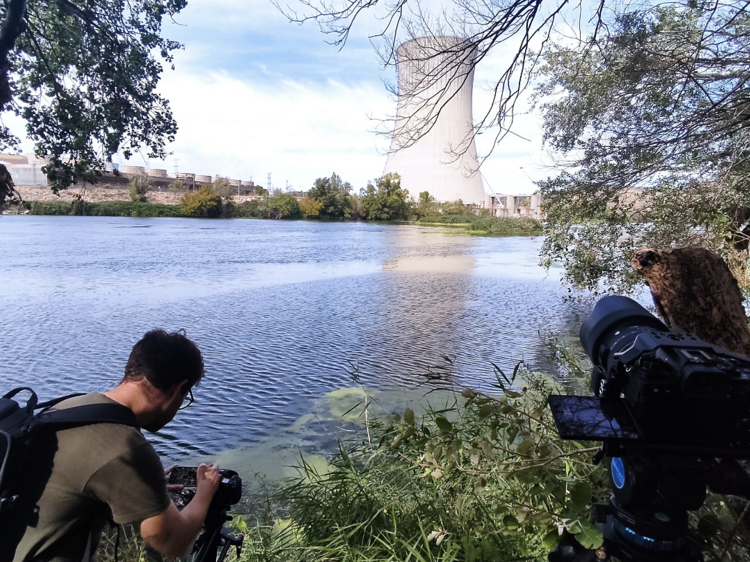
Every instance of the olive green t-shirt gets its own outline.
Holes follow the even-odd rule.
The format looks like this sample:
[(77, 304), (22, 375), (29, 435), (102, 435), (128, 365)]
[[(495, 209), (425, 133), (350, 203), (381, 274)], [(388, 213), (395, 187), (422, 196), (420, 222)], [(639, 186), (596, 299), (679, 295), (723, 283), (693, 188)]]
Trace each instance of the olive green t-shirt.
[[(92, 559), (102, 530), (110, 515), (116, 524), (135, 523), (164, 512), (171, 501), (167, 492), (164, 470), (158, 455), (138, 429), (120, 424), (94, 424), (55, 432), (45, 444), (45, 457), (38, 461), (25, 480), (28, 484), (23, 489), (23, 496), (30, 497), (31, 523), (27, 525), (16, 551), (14, 562), (87, 562)], [(79, 405), (115, 402), (99, 392), (63, 401), (57, 408), (61, 409)]]

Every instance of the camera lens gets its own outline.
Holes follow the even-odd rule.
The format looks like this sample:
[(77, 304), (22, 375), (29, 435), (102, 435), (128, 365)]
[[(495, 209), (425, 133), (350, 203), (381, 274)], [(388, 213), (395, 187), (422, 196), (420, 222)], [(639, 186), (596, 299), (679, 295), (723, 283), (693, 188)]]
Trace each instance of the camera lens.
[(665, 325), (636, 302), (630, 298), (619, 296), (608, 296), (599, 300), (590, 315), (583, 323), (580, 330), (580, 340), (585, 351), (595, 365), (601, 365), (603, 361), (601, 354), (602, 349), (611, 349), (619, 331), (635, 326), (663, 331), (669, 331)]

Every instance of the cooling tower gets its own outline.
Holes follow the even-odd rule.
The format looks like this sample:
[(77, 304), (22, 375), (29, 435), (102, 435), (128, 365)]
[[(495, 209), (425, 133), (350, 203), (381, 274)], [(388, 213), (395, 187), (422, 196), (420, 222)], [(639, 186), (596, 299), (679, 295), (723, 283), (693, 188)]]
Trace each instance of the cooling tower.
[(401, 186), (409, 191), (410, 197), (417, 199), (420, 192), (427, 191), (439, 202), (461, 200), (465, 203), (485, 204), (485, 194), (478, 168), (477, 154), (473, 137), (472, 97), (475, 50), (462, 48), (460, 39), (453, 37), (417, 38), (404, 43), (397, 49), (398, 89), (398, 106), (393, 138), (384, 173), (397, 172), (401, 177)]

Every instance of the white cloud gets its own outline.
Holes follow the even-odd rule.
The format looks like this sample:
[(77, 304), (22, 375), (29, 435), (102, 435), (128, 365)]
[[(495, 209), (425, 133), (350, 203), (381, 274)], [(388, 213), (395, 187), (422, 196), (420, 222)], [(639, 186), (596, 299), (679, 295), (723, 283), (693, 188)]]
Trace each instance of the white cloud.
[[(287, 181), (297, 189), (308, 189), (317, 177), (328, 176), (334, 171), (358, 189), (366, 184), (367, 180), (381, 175), (385, 159), (377, 150), (384, 150), (383, 141), (367, 131), (374, 127), (367, 114), (387, 112), (391, 103), (386, 92), (374, 84), (345, 84), (332, 80), (319, 84), (310, 84), (285, 78), (259, 84), (222, 72), (205, 75), (174, 74), (165, 77), (161, 89), (170, 100), (180, 128), (177, 139), (170, 148), (180, 160), (180, 170), (247, 180), (252, 177), (258, 184), (267, 185), (267, 173), (271, 172), (274, 186), (284, 187)], [(164, 163), (151, 161), (151, 167), (165, 167)], [(165, 165), (173, 169), (172, 158)]]

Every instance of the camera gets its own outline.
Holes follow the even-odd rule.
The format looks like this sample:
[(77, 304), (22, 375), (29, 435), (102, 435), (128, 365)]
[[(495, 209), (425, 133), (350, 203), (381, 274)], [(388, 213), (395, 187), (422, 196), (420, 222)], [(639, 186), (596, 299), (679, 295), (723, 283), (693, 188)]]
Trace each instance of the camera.
[(594, 522), (604, 535), (604, 545), (593, 554), (579, 546), (573, 536), (566, 536), (548, 558), (553, 562), (605, 560), (611, 555), (627, 561), (653, 561), (696, 562), (702, 560), (701, 541), (689, 530), (687, 511), (699, 509), (705, 500), (707, 487), (715, 492), (750, 497), (750, 477), (736, 460), (750, 458), (750, 360), (688, 334), (675, 333), (633, 300), (619, 295), (601, 298), (580, 328), (580, 342), (593, 364), (591, 385), (594, 397), (551, 395), (548, 400), (559, 435), (564, 439), (602, 441), (602, 447), (593, 462), (608, 459), (612, 497), (608, 504), (595, 505)]
[[(231, 535), (224, 528), (224, 524), (232, 518), (226, 514), (230, 507), (238, 503), (242, 496), (242, 481), (236, 471), (225, 469), (218, 469), (222, 479), (207, 512), (202, 531), (193, 547), (193, 562), (224, 562), (232, 546), (236, 549), (236, 556), (239, 560), (243, 543), (243, 535)], [(182, 510), (193, 498), (197, 490), (197, 467), (188, 467), (176, 466), (170, 472), (167, 481), (168, 485), (181, 486), (181, 489), (169, 493), (178, 509)]]
[(625, 443), (642, 450), (705, 454), (726, 458), (750, 458), (750, 360), (703, 341), (692, 335), (671, 333), (664, 324), (633, 300), (618, 295), (602, 298), (581, 326), (580, 337), (584, 349), (594, 365), (592, 376), (593, 397), (556, 396), (549, 401), (562, 438), (610, 441), (614, 445)]
[[(236, 471), (225, 469), (219, 469), (221, 480), (219, 487), (213, 498), (209, 512), (225, 510), (240, 501), (242, 494), (242, 481)], [(172, 499), (180, 511), (191, 501), (197, 491), (197, 467), (187, 467), (177, 466), (170, 471), (167, 484), (183, 486), (181, 490), (171, 492)]]

